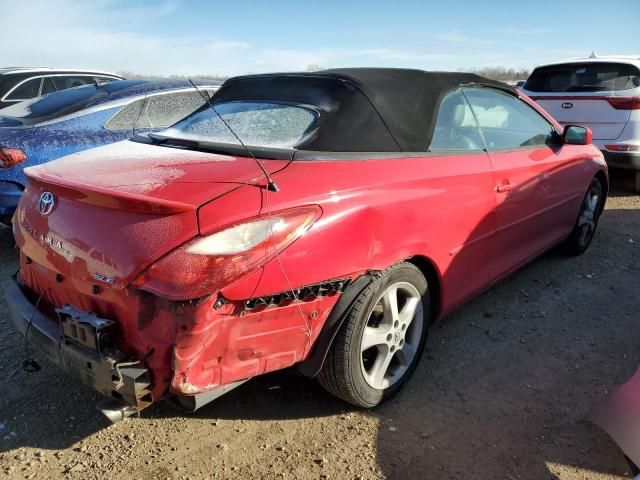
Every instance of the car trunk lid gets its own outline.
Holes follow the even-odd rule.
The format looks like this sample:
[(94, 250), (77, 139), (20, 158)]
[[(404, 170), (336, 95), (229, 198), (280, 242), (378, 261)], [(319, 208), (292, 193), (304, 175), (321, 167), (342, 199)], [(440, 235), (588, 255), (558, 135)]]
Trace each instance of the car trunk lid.
[[(25, 169), (29, 182), (15, 216), (16, 240), (23, 254), (42, 267), (80, 280), (91, 280), (116, 288), (122, 288), (155, 260), (198, 234), (197, 210), (199, 206), (261, 176), (254, 159), (159, 147), (127, 141), (77, 154), (37, 167)], [(283, 166), (285, 161), (268, 161), (267, 165), (272, 171)]]

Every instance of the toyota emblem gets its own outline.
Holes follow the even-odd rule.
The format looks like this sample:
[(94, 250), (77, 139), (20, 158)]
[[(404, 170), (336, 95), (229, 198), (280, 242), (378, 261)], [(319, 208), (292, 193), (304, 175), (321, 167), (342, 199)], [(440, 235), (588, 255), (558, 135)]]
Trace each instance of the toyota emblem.
[(55, 207), (55, 199), (54, 195), (50, 192), (44, 192), (40, 197), (38, 205), (39, 212), (44, 216), (48, 215), (52, 212)]

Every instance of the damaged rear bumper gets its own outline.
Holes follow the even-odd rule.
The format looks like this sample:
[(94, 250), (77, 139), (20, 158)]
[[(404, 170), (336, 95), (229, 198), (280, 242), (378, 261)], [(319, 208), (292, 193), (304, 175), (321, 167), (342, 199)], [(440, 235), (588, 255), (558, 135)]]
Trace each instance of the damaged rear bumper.
[[(325, 282), (298, 289), (290, 295), (280, 294), (246, 300), (233, 299), (221, 301), (221, 296), (212, 295), (191, 301), (169, 301), (135, 289), (125, 291), (104, 287), (96, 292), (90, 290), (91, 284), (73, 280), (60, 282), (56, 274), (23, 256), (18, 280), (7, 280), (2, 284), (11, 317), (22, 335), (28, 334), (29, 345), (42, 352), (71, 375), (97, 391), (139, 410), (165, 397), (176, 397), (183, 407), (193, 411), (255, 376), (289, 367), (304, 360), (312, 349), (329, 315), (349, 281), (345, 279)], [(102, 334), (110, 335), (115, 346), (103, 347)], [(37, 310), (35, 303), (40, 293), (44, 304)], [(313, 357), (322, 362), (324, 352)], [(102, 329), (107, 323), (113, 330)]]
[[(91, 331), (105, 321), (90, 314), (84, 314), (85, 318), (75, 318), (69, 314), (63, 319), (52, 319), (37, 309), (35, 304), (28, 298), (14, 279), (3, 281), (2, 286), (11, 319), (22, 335), (28, 335), (29, 346), (34, 347), (67, 373), (100, 393), (117, 399), (125, 405), (141, 410), (152, 403), (149, 372), (136, 361), (132, 361), (116, 350), (111, 350), (107, 353), (101, 352), (97, 342), (93, 341)], [(90, 348), (90, 344), (97, 344), (95, 349)], [(77, 333), (77, 338), (73, 338), (73, 332)], [(98, 320), (92, 322), (91, 318)]]

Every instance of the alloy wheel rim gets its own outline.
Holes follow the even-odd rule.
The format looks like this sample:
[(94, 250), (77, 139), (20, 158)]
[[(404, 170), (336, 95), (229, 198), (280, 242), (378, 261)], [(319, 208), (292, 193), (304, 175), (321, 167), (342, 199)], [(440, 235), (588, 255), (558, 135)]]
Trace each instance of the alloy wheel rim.
[(368, 385), (376, 389), (386, 389), (400, 380), (411, 365), (418, 352), (423, 326), (423, 314), (421, 297), (416, 287), (407, 282), (397, 282), (387, 287), (380, 295), (368, 315), (367, 324), (364, 329), (360, 345), (360, 361), (362, 373)]
[(579, 235), (578, 239), (581, 245), (586, 244), (595, 232), (597, 217), (597, 209), (599, 201), (599, 193), (596, 188), (592, 188), (585, 197), (580, 215), (578, 221)]

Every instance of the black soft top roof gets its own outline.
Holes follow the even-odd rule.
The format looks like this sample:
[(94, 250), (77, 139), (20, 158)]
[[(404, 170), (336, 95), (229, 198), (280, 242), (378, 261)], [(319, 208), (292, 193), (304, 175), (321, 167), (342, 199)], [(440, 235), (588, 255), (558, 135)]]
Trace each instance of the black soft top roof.
[(480, 85), (491, 86), (515, 94), (513, 87), (474, 74), (453, 72), (431, 72), (407, 69), (369, 68), (349, 68), (328, 70), (310, 73), (289, 73), (254, 75), (235, 77), (226, 81), (214, 97), (214, 104), (232, 101), (268, 101), (304, 105), (319, 112), (318, 120), (295, 149), (302, 150), (333, 152), (396, 152), (424, 152), (431, 141), (435, 120), (441, 100), (450, 91), (465, 85)]

